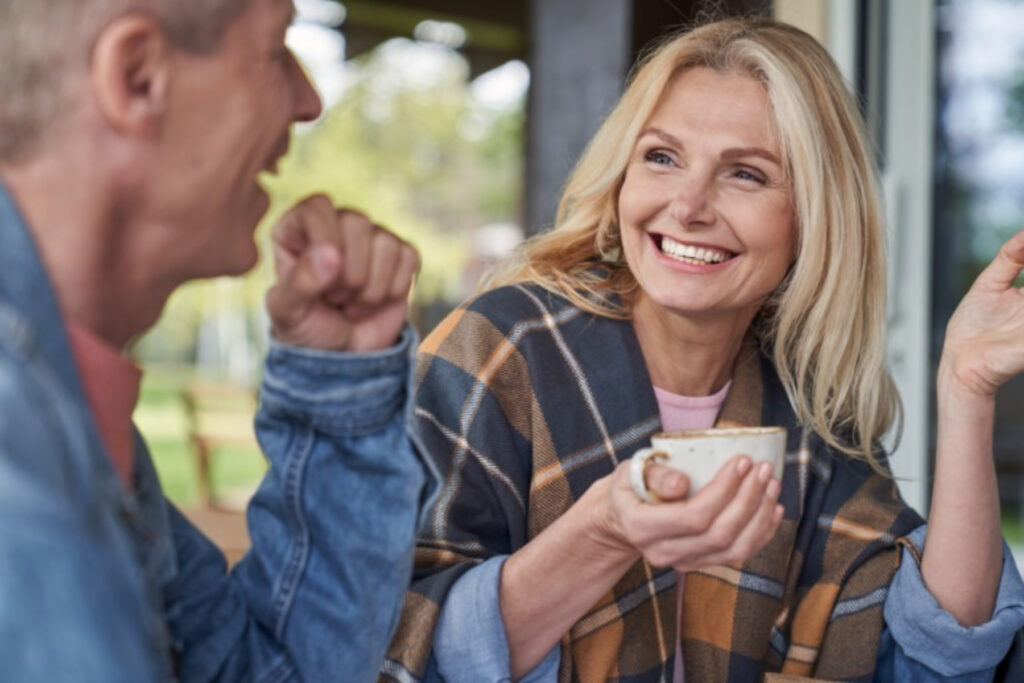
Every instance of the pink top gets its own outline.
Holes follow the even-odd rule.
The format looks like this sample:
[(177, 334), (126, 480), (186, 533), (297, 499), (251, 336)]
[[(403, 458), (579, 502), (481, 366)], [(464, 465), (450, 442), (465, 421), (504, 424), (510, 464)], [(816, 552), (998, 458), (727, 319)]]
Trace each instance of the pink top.
[[(679, 395), (654, 387), (655, 394), (664, 431), (673, 431), (687, 429), (705, 429), (713, 426), (731, 385), (731, 380), (722, 389), (710, 396), (695, 397)], [(677, 638), (675, 665), (673, 676), (673, 683), (685, 683), (685, 677), (681, 646), (681, 639)], [(681, 622), (685, 574), (679, 573), (677, 577), (677, 623)]]
[(114, 467), (126, 488), (131, 489), (134, 458), (134, 443), (132, 425), (132, 414), (138, 398), (142, 373), (138, 367), (120, 352), (86, 328), (68, 321), (67, 326), (73, 354), (81, 376), (86, 397), (98, 428), (99, 434)]

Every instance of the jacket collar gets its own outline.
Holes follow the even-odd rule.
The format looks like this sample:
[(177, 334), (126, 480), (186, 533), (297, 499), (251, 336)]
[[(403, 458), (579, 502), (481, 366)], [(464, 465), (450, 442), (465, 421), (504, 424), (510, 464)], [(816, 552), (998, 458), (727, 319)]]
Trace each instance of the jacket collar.
[[(84, 393), (57, 297), (32, 235), (24, 218), (2, 180), (0, 180), (0, 335), (13, 342), (22, 354), (39, 358), (55, 373), (64, 387), (80, 405), (86, 405)], [(98, 435), (92, 434), (92, 440), (96, 440)]]

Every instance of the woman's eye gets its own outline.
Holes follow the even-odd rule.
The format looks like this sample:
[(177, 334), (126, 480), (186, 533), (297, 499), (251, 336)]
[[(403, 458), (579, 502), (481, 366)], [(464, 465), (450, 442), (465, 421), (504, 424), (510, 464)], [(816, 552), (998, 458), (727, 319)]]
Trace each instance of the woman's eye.
[(734, 173), (734, 177), (741, 180), (754, 182), (763, 185), (767, 183), (764, 178), (746, 169), (737, 169)]
[(659, 150), (652, 150), (645, 153), (644, 158), (645, 161), (660, 165), (669, 165), (674, 163), (674, 160), (667, 154)]

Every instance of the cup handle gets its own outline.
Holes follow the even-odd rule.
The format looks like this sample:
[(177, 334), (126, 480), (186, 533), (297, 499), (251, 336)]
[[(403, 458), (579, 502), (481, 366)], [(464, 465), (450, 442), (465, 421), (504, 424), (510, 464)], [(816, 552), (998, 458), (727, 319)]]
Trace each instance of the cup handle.
[(668, 460), (667, 452), (648, 447), (644, 447), (635, 452), (631, 459), (630, 468), (630, 484), (635, 494), (642, 500), (649, 503), (658, 503), (662, 500), (649, 490), (646, 483), (645, 475), (646, 467), (652, 462), (658, 460)]

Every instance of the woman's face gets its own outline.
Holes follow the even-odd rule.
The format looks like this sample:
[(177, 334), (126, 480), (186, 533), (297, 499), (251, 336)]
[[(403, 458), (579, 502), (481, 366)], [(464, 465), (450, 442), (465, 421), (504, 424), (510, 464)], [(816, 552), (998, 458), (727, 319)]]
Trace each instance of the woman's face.
[(619, 221), (625, 258), (649, 303), (694, 319), (709, 320), (728, 316), (752, 316), (783, 279), (794, 259), (795, 241), (794, 214), (778, 142), (772, 129), (769, 103), (763, 85), (746, 75), (719, 73), (707, 68), (692, 68), (674, 77), (635, 145), (618, 199)]

